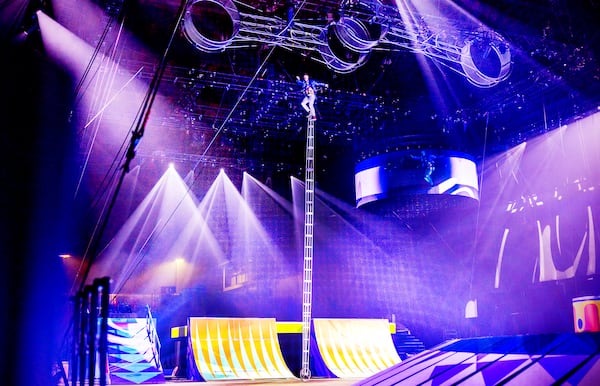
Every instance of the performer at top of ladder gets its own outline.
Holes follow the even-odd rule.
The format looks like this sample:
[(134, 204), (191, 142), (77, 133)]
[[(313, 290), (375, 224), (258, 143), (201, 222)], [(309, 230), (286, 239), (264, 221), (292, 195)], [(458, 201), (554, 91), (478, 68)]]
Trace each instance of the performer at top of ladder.
[(316, 120), (316, 114), (314, 106), (316, 99), (317, 88), (322, 87), (329, 88), (328, 84), (315, 81), (315, 80), (310, 79), (309, 75), (305, 73), (302, 80), (299, 76), (296, 76), (297, 84), (302, 87), (302, 90), (304, 97), (301, 103), (302, 106), (306, 111), (308, 113), (307, 118), (311, 120)]

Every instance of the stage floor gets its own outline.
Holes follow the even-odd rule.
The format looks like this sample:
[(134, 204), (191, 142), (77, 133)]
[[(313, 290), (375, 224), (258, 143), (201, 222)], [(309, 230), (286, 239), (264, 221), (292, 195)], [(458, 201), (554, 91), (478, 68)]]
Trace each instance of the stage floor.
[(348, 386), (353, 385), (362, 380), (362, 378), (349, 379), (327, 378), (316, 378), (304, 381), (299, 379), (273, 380), (259, 380), (219, 381), (199, 382), (183, 380), (168, 380), (165, 385), (195, 386), (203, 386), (212, 385), (227, 386), (232, 385), (236, 386), (247, 385), (298, 385), (323, 386)]

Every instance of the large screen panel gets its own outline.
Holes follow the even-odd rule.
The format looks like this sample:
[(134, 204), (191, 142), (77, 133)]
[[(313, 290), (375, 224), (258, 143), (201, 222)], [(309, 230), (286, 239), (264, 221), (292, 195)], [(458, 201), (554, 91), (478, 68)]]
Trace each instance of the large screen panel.
[(479, 191), (476, 164), (471, 157), (463, 153), (445, 150), (408, 150), (391, 152), (369, 158), (357, 164), (355, 168), (355, 182), (356, 206), (359, 207), (368, 203), (401, 194), (437, 194), (460, 195), (479, 200)]

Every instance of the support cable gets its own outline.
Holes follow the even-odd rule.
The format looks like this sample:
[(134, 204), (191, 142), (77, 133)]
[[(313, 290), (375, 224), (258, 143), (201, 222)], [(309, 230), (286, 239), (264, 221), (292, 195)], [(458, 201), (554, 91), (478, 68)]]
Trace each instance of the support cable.
[[(205, 149), (202, 153), (200, 159), (196, 163), (192, 169), (194, 172), (199, 165), (203, 157), (205, 156), (216, 140), (217, 136), (223, 131), (224, 127), (228, 122), (231, 117), (241, 102), (243, 98), (258, 76), (268, 61), (277, 46), (272, 46), (267, 55), (258, 68), (255, 72), (253, 76), (238, 98), (236, 102), (227, 115), (218, 129)], [(291, 25), (298, 14), (306, 2), (306, 0), (301, 4), (298, 8), (295, 13), (292, 20), (289, 21), (288, 25)], [(189, 185), (193, 185), (194, 180), (193, 182)]]
[(136, 148), (143, 136), (145, 128), (151, 112), (151, 108), (158, 92), (158, 88), (166, 67), (168, 54), (172, 45), (185, 11), (187, 0), (182, 0), (175, 24), (166, 47), (163, 53), (142, 105), (138, 119), (134, 130), (132, 131), (129, 146), (124, 154), (125, 160), (121, 168), (122, 171), (108, 206), (103, 220), (90, 250), (89, 262), (83, 274), (80, 286), (80, 291), (84, 288), (86, 280), (93, 265), (99, 245), (115, 205), (126, 174), (129, 172), (131, 162), (135, 156)]
[[(110, 99), (98, 111), (79, 132), (81, 133), (93, 123), (95, 124), (95, 129), (86, 152), (86, 157), (83, 165), (82, 166), (78, 182), (75, 190), (74, 197), (76, 198), (79, 192), (91, 155), (98, 133), (100, 125), (96, 119), (102, 115), (104, 111), (127, 85), (134, 79), (137, 74), (129, 81)], [(125, 18), (121, 17), (121, 22), (115, 43), (114, 44), (110, 57), (105, 60), (112, 60), (113, 64), (113, 68), (110, 73), (112, 76), (105, 88), (105, 93), (103, 101), (108, 97), (107, 93), (110, 89), (114, 81), (117, 72), (118, 62), (114, 61), (124, 25)], [(98, 86), (102, 87), (102, 83)]]
[(472, 249), (472, 256), (470, 277), (469, 284), (469, 300), (471, 300), (473, 296), (473, 285), (475, 265), (476, 256), (479, 242), (479, 228), (481, 208), (481, 202), (483, 187), (483, 174), (485, 171), (485, 166), (486, 154), (487, 142), (489, 123), (489, 118), (490, 114), (488, 111), (486, 114), (486, 121), (484, 135), (484, 141), (483, 146), (482, 159), (481, 172), (479, 178), (479, 197), (477, 209), (475, 228), (475, 234), (474, 243)]

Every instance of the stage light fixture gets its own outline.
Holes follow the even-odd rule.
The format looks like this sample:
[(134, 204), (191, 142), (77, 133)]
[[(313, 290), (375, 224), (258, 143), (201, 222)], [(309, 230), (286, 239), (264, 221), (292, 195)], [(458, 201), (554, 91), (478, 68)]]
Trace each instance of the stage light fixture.
[(240, 15), (238, 10), (232, 0), (193, 0), (187, 7), (183, 18), (182, 27), (183, 32), (186, 38), (199, 49), (203, 51), (210, 52), (222, 51), (229, 45), (238, 34), (240, 27)]
[(342, 43), (348, 48), (357, 52), (365, 53), (377, 45), (381, 39), (385, 36), (388, 31), (389, 27), (378, 14), (382, 13), (383, 5), (377, 0), (371, 0), (366, 2), (344, 1), (340, 6), (340, 12), (341, 16), (337, 22), (335, 32)]
[(349, 48), (340, 38), (340, 30), (347, 30), (341, 35), (349, 36), (353, 36), (363, 40), (368, 38), (366, 32), (359, 23), (349, 22), (340, 26), (337, 22), (332, 22), (322, 32), (319, 37), (320, 42), (322, 43), (319, 47), (319, 52), (326, 65), (332, 69), (340, 73), (348, 73), (353, 71), (365, 63), (368, 57), (369, 50), (361, 50), (362, 52)]
[(494, 86), (507, 78), (510, 74), (512, 68), (511, 53), (508, 43), (504, 41), (500, 35), (493, 33), (486, 33), (490, 36), (478, 36), (467, 41), (461, 50), (460, 63), (468, 81), (476, 86), (484, 88)]

